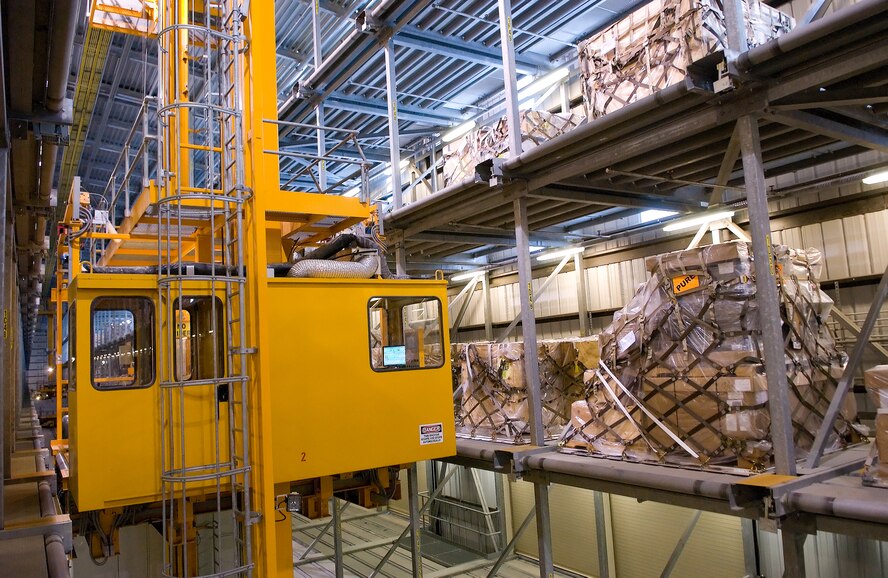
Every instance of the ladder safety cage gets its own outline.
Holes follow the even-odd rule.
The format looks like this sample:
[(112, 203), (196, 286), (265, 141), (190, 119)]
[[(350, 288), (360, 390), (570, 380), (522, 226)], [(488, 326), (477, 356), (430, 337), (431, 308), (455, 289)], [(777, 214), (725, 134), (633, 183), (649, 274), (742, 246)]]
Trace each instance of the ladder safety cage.
[[(250, 198), (245, 182), (243, 119), (245, 38), (242, 28), (245, 15), (238, 0), (213, 1), (163, 0), (158, 1), (158, 103), (156, 180), (159, 308), (165, 313), (158, 315), (161, 349), (160, 381), (162, 521), (165, 548), (163, 575), (177, 578), (196, 576), (253, 576), (250, 526), (259, 518), (251, 507), (248, 407), (250, 385), (245, 326), (244, 205)], [(212, 347), (211, 375), (193, 379), (177, 370), (176, 349), (180, 341), (193, 338), (183, 327), (185, 300), (196, 284), (210, 292), (210, 327), (215, 340), (225, 339), (224, 348)], [(213, 569), (208, 573), (198, 566), (195, 549), (190, 552), (187, 543), (194, 540), (194, 520), (189, 501), (197, 496), (216, 501), (212, 529)], [(196, 275), (192, 260), (210, 264), (208, 275)], [(218, 306), (224, 307), (224, 315), (216, 315)], [(224, 360), (217, 359), (217, 351), (224, 352)], [(209, 452), (214, 458), (207, 464), (205, 458)], [(225, 298), (217, 305), (217, 294)]]

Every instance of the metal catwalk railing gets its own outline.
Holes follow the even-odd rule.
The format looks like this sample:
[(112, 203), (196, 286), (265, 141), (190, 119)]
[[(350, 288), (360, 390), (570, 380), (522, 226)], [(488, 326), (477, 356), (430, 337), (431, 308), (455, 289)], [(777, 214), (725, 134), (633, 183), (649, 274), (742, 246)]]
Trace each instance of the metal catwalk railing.
[[(249, 389), (245, 319), (244, 205), (250, 197), (245, 185), (243, 118), (244, 52), (243, 13), (237, 0), (204, 3), (181, 0), (165, 0), (159, 3), (158, 98), (158, 254), (159, 318), (161, 353), (160, 397), (164, 562), (164, 576), (252, 576), (251, 525), (256, 519), (251, 507), (248, 407)], [(198, 566), (193, 511), (189, 502), (196, 494), (215, 501), (212, 541), (213, 562), (210, 572)], [(183, 360), (197, 338), (209, 340), (210, 363), (199, 373), (184, 369)], [(186, 308), (196, 294), (202, 296), (209, 310), (208, 323), (199, 336), (191, 333), (192, 314)], [(211, 275), (195, 275), (188, 261), (212, 262)], [(223, 516), (231, 516), (234, 531), (224, 536), (219, 526)]]

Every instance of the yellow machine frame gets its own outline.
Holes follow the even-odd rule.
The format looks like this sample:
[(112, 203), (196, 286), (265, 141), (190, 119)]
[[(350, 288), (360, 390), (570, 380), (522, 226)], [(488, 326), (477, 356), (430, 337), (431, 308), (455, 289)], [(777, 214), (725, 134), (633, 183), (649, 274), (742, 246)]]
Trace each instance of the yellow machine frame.
[[(261, 514), (252, 526), (253, 560), (257, 576), (292, 576), (292, 533), (289, 515), (281, 511), (277, 497), (290, 491), (291, 482), (448, 456), (455, 452), (445, 283), (441, 281), (274, 279), (267, 274), (267, 264), (285, 260), (281, 239), (292, 232), (305, 233), (302, 243), (311, 247), (354, 225), (375, 220), (374, 208), (353, 198), (281, 190), (277, 155), (267, 152), (278, 150), (275, 44), (274, 2), (247, 2), (243, 116), (245, 140), (246, 184), (252, 192), (244, 203), (246, 283), (244, 289), (250, 384), (248, 404), (252, 505)], [(90, 386), (88, 363), (77, 363), (77, 384), (70, 393), (70, 430), (71, 488), (81, 511), (157, 501), (160, 495), (158, 384), (139, 390), (99, 391)], [(442, 366), (411, 371), (376, 373), (370, 367), (368, 299), (381, 296), (435, 296), (440, 302)], [(139, 295), (155, 301), (155, 315), (160, 315), (156, 276), (80, 274), (78, 239), (69, 244), (69, 279), (58, 268), (56, 302), (57, 397), (60, 407), (65, 385), (60, 358), (62, 303), (77, 304), (75, 321), (78, 336), (90, 335), (89, 302), (101, 295)], [(147, 210), (159, 197), (153, 182), (133, 201), (131, 213), (113, 234), (90, 231), (81, 237), (111, 241), (99, 261), (107, 266), (156, 264), (156, 243), (145, 229), (155, 223)], [(124, 33), (152, 35), (153, 8), (139, 15), (140, 24), (128, 27), (125, 20), (95, 17), (108, 7), (95, 0), (91, 12), (92, 25)], [(202, 261), (216, 258), (207, 240), (221, 223), (197, 229), (179, 254), (169, 258)], [(442, 423), (442, 441), (421, 445), (421, 425)], [(79, 225), (68, 210), (59, 258)], [(81, 339), (72, 354), (86, 361), (89, 357), (89, 341)], [(188, 148), (188, 130), (182, 130), (175, 146)], [(52, 447), (65, 453), (69, 440), (57, 439)], [(194, 285), (195, 294), (209, 294), (208, 286)], [(74, 190), (69, 203), (79, 202), (79, 191)], [(58, 410), (60, 438), (63, 407)], [(200, 437), (200, 424), (194, 424), (195, 437)], [(189, 200), (197, 206), (208, 201)]]

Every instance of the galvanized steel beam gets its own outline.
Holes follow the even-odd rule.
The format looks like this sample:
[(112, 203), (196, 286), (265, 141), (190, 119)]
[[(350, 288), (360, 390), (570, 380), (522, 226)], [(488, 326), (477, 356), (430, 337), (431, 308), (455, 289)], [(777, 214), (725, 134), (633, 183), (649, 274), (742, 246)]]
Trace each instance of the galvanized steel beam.
[[(338, 92), (334, 92), (325, 100), (330, 106), (342, 110), (376, 116), (388, 116), (388, 103), (382, 100), (359, 97)], [(433, 109), (411, 106), (400, 106), (398, 112), (401, 120), (420, 123), (432, 126), (445, 126), (456, 123), (462, 120), (458, 112), (445, 109)]]
[(822, 117), (808, 112), (767, 109), (764, 114), (767, 119), (810, 132), (884, 152), (888, 152), (888, 132), (874, 127), (868, 128), (857, 126), (853, 126)]
[[(771, 420), (771, 432), (776, 473), (783, 475), (796, 475), (795, 450), (789, 401), (780, 307), (772, 248), (767, 191), (761, 154), (761, 146), (757, 119), (750, 115), (740, 116), (737, 123), (743, 166), (746, 195), (748, 205), (753, 252), (756, 257), (756, 292), (764, 354), (764, 361), (769, 389), (768, 403)], [(745, 26), (741, 0), (725, 0), (725, 14), (729, 52), (733, 57), (729, 62), (729, 69), (736, 66), (736, 56), (747, 49)]]
[[(430, 30), (422, 30), (412, 26), (406, 26), (393, 38), (396, 44), (465, 61), (500, 68), (504, 66), (501, 53), (497, 50), (479, 43), (456, 39)], [(536, 75), (551, 68), (551, 64), (546, 56), (525, 53), (516, 55), (515, 61), (516, 71), (523, 74)]]

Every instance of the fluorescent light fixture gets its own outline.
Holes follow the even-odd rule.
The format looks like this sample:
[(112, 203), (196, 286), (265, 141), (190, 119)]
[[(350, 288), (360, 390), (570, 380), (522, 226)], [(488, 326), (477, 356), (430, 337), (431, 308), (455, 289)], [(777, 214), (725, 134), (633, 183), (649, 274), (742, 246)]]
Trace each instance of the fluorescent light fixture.
[(641, 223), (648, 223), (660, 219), (672, 216), (679, 214), (675, 211), (661, 210), (652, 210), (643, 211), (639, 214)]
[(525, 100), (529, 97), (544, 91), (550, 87), (560, 82), (569, 76), (570, 72), (567, 67), (561, 67), (543, 76), (523, 89), (519, 91), (518, 96), (519, 102)]
[(484, 273), (483, 271), (475, 270), (476, 271), (471, 271), (463, 273), (457, 274), (450, 278), (450, 281), (456, 282), (457, 281), (469, 280)]
[(888, 181), (888, 171), (878, 172), (867, 177), (862, 180), (863, 184), (869, 185), (878, 184)]
[(545, 246), (529, 246), (529, 253), (533, 253), (541, 251), (546, 250), (549, 248)]
[(446, 133), (442, 137), (443, 142), (451, 142), (465, 135), (476, 127), (476, 123), (474, 120), (470, 120), (459, 125)]
[(673, 231), (678, 231), (704, 225), (713, 222), (729, 218), (734, 215), (734, 211), (721, 211), (700, 215), (700, 216), (671, 223), (664, 227), (663, 230), (668, 232)]
[(581, 253), (584, 251), (584, 247), (573, 247), (541, 255), (537, 257), (537, 260), (541, 262), (552, 261), (558, 260), (563, 258)]

